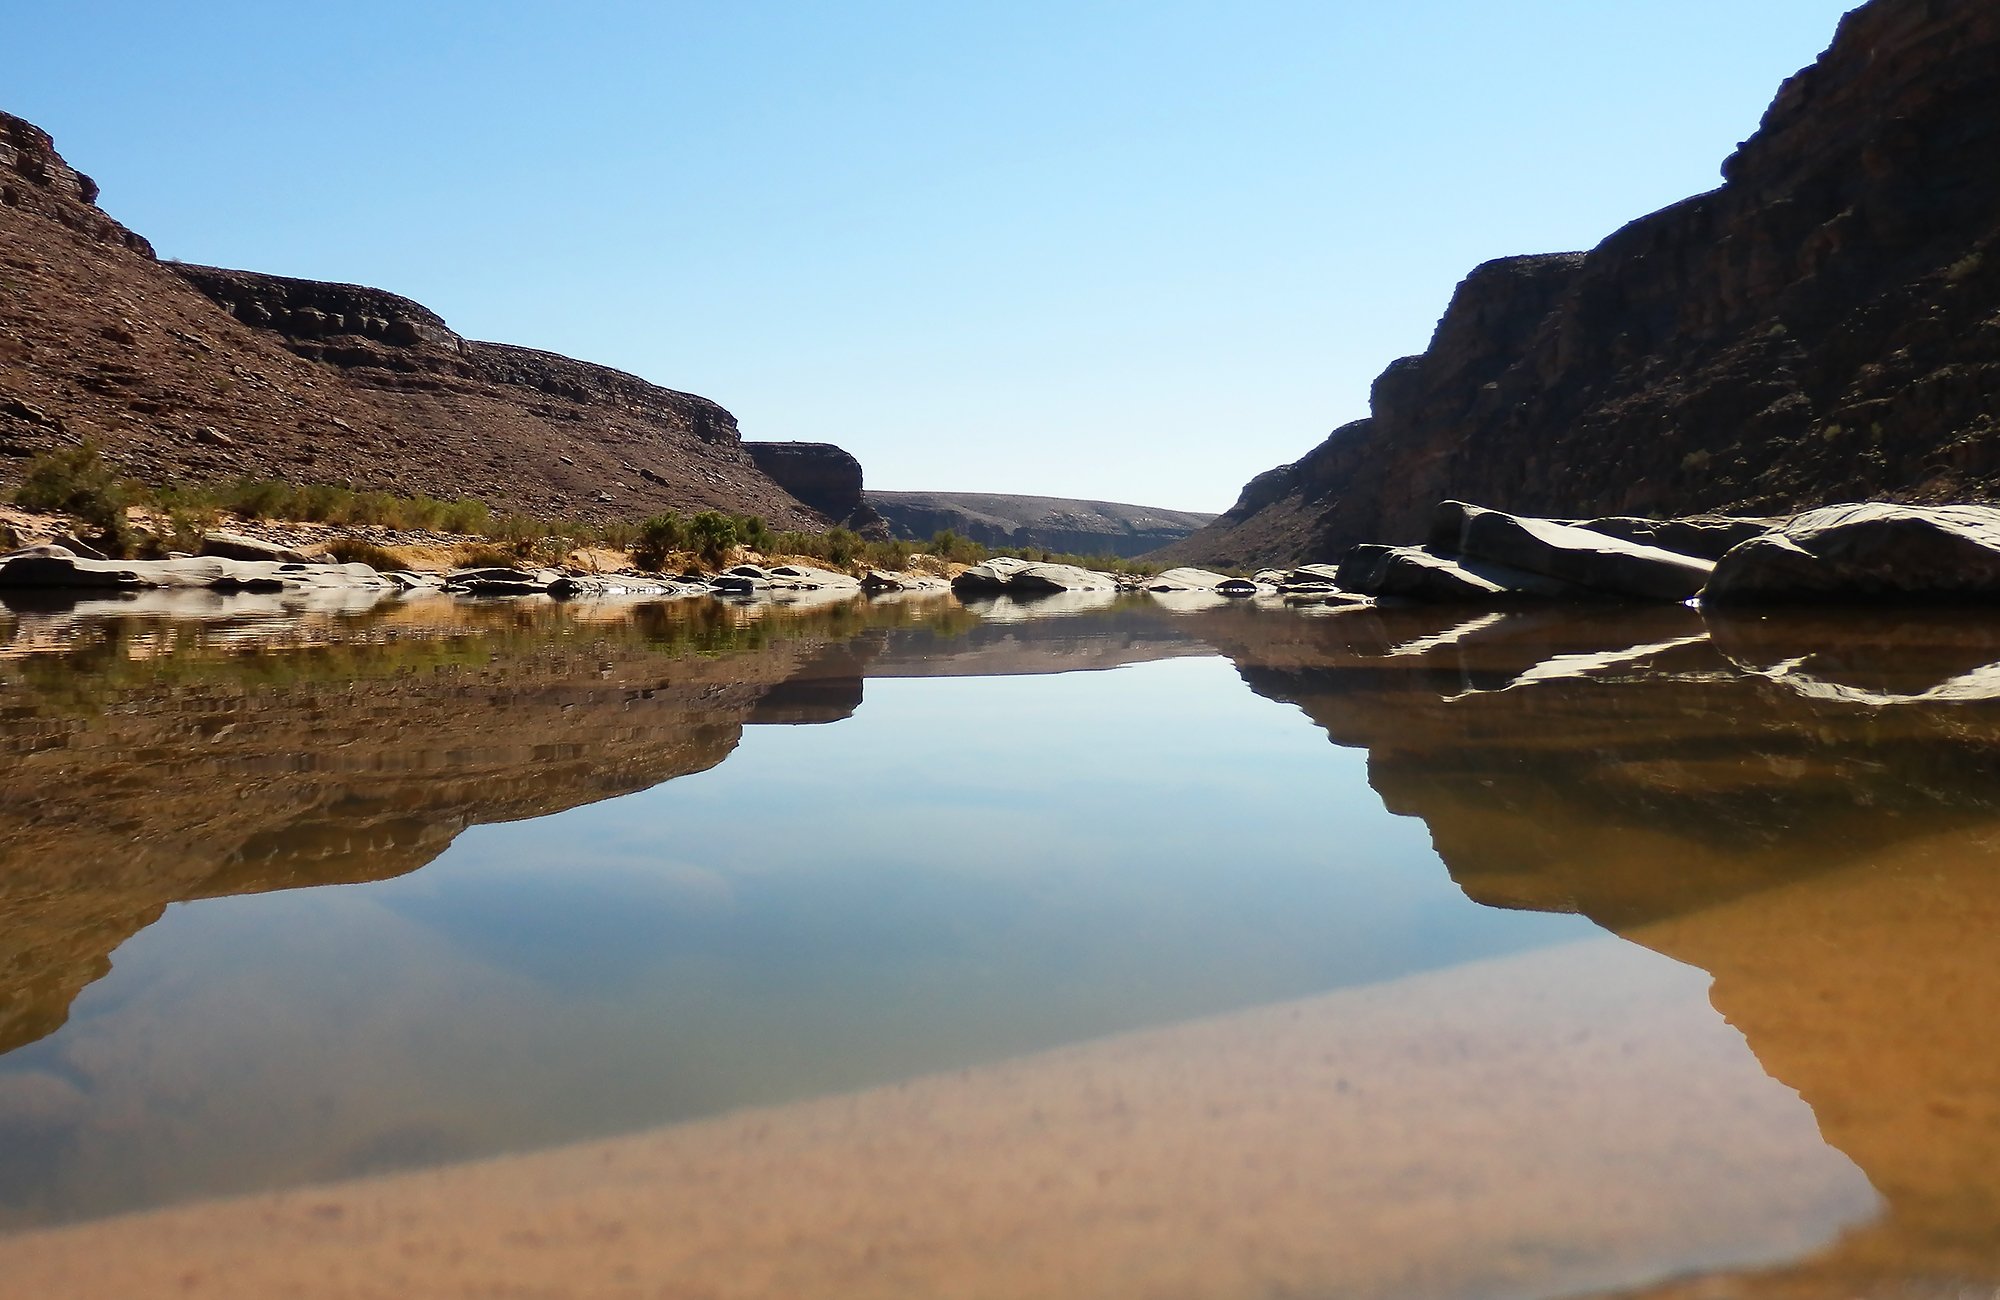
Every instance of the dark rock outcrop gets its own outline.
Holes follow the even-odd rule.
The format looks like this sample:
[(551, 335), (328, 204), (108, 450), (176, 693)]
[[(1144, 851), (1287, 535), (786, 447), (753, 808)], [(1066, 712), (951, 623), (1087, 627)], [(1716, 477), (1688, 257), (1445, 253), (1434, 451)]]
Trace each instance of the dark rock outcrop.
[(888, 525), (864, 498), (862, 465), (854, 456), (834, 444), (807, 442), (749, 442), (744, 444), (759, 469), (790, 493), (834, 523), (868, 537), (885, 539), (890, 536)]
[(866, 500), (887, 521), (893, 537), (925, 542), (945, 530), (988, 547), (1036, 547), (1063, 554), (1135, 557), (1184, 538), (1215, 517), (1209, 514), (1089, 500), (997, 494), (868, 491)]
[(1489, 562), (1439, 554), (1424, 548), (1361, 544), (1352, 548), (1339, 567), (1336, 586), (1346, 592), (1429, 604), (1499, 606), (1556, 601), (1587, 601), (1601, 598), (1574, 583)]
[(1724, 165), (1725, 185), (1631, 223), (1588, 253), (1505, 259), (1478, 268), (1459, 286), (1425, 354), (1393, 363), (1374, 384), (1370, 417), (1344, 426), (1299, 461), (1259, 476), (1214, 525), (1165, 553), (1177, 562), (1240, 564), (1338, 556), (1356, 542), (1417, 542), (1433, 501), (1454, 497), (1547, 517), (1678, 514), (1722, 510), (1771, 515), (1856, 498), (1944, 501), (2000, 492), (2000, 172), (1989, 164), (2000, 141), (2000, 10), (1924, 0), (1873, 0), (1845, 17), (1829, 51), (1783, 86), (1759, 129)]
[(1557, 521), (1516, 516), (1458, 502), (1445, 502), (1438, 508), (1432, 524), (1430, 544), (1458, 556), (1507, 566), (1567, 582), (1607, 596), (1649, 600), (1679, 601), (1693, 597), (1708, 580), (1713, 565), (1707, 561)]
[[(1552, 601), (1684, 602), (1698, 594), (1710, 578), (1715, 562), (1620, 536), (1622, 520), (1610, 520), (1610, 531), (1565, 521), (1519, 516), (1448, 500), (1436, 507), (1425, 546), (1411, 547), (1364, 543), (1352, 546), (1334, 575), (1336, 589), (1366, 595), (1435, 603), (1497, 606)], [(1711, 542), (1728, 527), (1673, 529), (1664, 521), (1657, 530), (1670, 536), (1684, 532)]]
[(507, 511), (549, 518), (634, 519), (669, 510), (720, 509), (763, 516), (773, 527), (818, 530), (828, 522), (761, 472), (743, 447), (733, 415), (710, 400), (650, 384), (637, 376), (538, 350), (464, 339), (427, 307), (381, 289), (155, 261), (150, 247), (96, 208), (97, 187), (57, 156), (47, 134), (16, 117), (0, 114), (0, 487), (35, 453), (90, 439), (121, 472), (145, 481), (268, 478), (451, 499), (469, 494)]
[(20, 118), (0, 112), (0, 205), (54, 220), (85, 238), (130, 250), (150, 260), (154, 254), (150, 243), (110, 218), (95, 206), (100, 189), (93, 179), (69, 166), (54, 148), (52, 139), (46, 132)]

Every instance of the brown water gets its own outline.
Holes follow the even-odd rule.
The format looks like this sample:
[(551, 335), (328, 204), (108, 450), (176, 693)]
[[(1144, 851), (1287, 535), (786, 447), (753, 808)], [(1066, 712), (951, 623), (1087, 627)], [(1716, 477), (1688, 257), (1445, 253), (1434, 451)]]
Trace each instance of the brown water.
[(2000, 698), (2000, 622), (1971, 612), (1705, 621), (1691, 610), (1470, 618), (1119, 604), (1057, 616), (939, 602), (809, 609), (427, 604), (346, 617), (24, 612), (0, 627), (0, 1226), (0, 1272), (41, 1294), (266, 1294), (598, 1294), (1131, 1295), (1991, 1295), (2000, 1284)]

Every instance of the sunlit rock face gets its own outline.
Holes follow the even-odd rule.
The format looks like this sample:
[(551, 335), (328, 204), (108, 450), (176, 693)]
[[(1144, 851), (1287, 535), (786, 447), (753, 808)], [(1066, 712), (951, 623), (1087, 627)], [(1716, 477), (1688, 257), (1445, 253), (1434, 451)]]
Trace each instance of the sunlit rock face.
[(1826, 1139), (1859, 1163), (1888, 1203), (1883, 1216), (1820, 1254), (1744, 1282), (1776, 1293), (1861, 1276), (2000, 1276), (2000, 1055), (1986, 1009), (1999, 1005), (2000, 835), (2000, 623), (1975, 612), (1727, 617), (1675, 609), (1615, 618), (1592, 614), (1354, 615), (1319, 622), (1274, 644), (1240, 632), (1229, 650), (1254, 690), (1297, 703), (1340, 744), (1367, 747), (1371, 782), (1392, 810), (1423, 819), (1451, 876), (1473, 899), (1498, 907), (1578, 912), (1623, 937), (1712, 974), (1712, 999), (1771, 1073), (1812, 1104)]
[(1239, 564), (1334, 559), (1356, 542), (1415, 543), (1434, 502), (1453, 497), (1519, 513), (1564, 517), (1732, 510), (1761, 515), (1840, 501), (1981, 499), (2000, 485), (2000, 335), (1986, 325), (2000, 301), (2000, 257), (1993, 254), (2000, 176), (1986, 163), (2000, 137), (2000, 95), (1990, 71), (2000, 53), (2000, 17), (1987, 5), (1876, 0), (1847, 15), (1826, 54), (1783, 85), (1759, 129), (1723, 166), (1725, 185), (1634, 221), (1588, 252), (1501, 259), (1475, 269), (1457, 289), (1425, 353), (1393, 363), (1374, 384), (1369, 417), (1338, 429), (1300, 460), (1258, 476), (1215, 524), (1168, 552), (1177, 562)]

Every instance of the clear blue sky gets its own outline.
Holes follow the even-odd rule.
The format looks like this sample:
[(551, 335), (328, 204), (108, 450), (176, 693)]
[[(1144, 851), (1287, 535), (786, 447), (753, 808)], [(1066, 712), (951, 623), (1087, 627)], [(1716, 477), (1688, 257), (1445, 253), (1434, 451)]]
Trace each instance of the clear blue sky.
[(1828, 44), (1844, 0), (1376, 0), (1109, 3), (1104, 0), (572, 3), (67, 3), (15, 4), (2, 106), (49, 129), (70, 161), (101, 180), (105, 207), (174, 258), (387, 287), (425, 302), (466, 335), (563, 351), (711, 397), (736, 412), (747, 438), (833, 440), (859, 455), (874, 488), (1031, 492), (1221, 510), (1251, 475), (1301, 454), (1365, 408), (1369, 381), (1393, 357), (1422, 349), (1455, 281), (1481, 259), (1589, 246), (1631, 218), (1717, 184), (1720, 160), (1755, 126), (1779, 83)]

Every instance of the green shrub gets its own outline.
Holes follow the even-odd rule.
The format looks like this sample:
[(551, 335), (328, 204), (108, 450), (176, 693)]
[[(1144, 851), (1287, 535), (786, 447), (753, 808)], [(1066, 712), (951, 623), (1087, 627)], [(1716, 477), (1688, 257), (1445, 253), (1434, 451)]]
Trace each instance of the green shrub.
[(368, 491), (355, 498), (346, 522), (359, 525), (375, 525), (396, 529), (405, 527), (406, 503), (393, 495), (380, 491)]
[(108, 530), (124, 520), (124, 511), (134, 500), (134, 490), (105, 463), (94, 445), (86, 441), (80, 446), (37, 455), (29, 462), (15, 496), (16, 503), (26, 510), (64, 514), (95, 527)]
[(942, 560), (967, 564), (979, 564), (989, 557), (987, 549), (979, 543), (959, 536), (952, 530), (947, 529), (936, 533), (931, 540), (928, 549), (930, 554)]
[(167, 527), (164, 533), (154, 530), (158, 545), (163, 552), (196, 552), (204, 535), (213, 530), (219, 522), (219, 510), (190, 501), (168, 507), (165, 518)]
[(743, 546), (762, 552), (772, 551), (775, 537), (761, 517), (753, 515), (744, 515), (736, 517), (738, 539)]
[(720, 566), (727, 560), (738, 541), (737, 521), (734, 517), (717, 511), (710, 510), (697, 513), (688, 522), (690, 547), (703, 562), (711, 566)]
[(29, 462), (15, 496), (16, 503), (27, 510), (65, 514), (93, 535), (90, 540), (109, 557), (128, 558), (138, 552), (142, 540), (129, 521), (126, 508), (136, 502), (141, 493), (103, 461), (94, 444), (86, 442), (78, 446), (39, 455)]
[(691, 549), (691, 540), (687, 524), (677, 513), (670, 512), (647, 519), (639, 528), (631, 547), (635, 565), (644, 570), (657, 571), (663, 568), (671, 554)]
[(435, 531), (448, 508), (446, 503), (422, 494), (400, 501), (403, 528), (427, 531)]
[(239, 517), (249, 520), (292, 517), (312, 517), (301, 514), (299, 497), (289, 485), (275, 480), (256, 480), (242, 479), (228, 486), (222, 496), (224, 506)]
[(490, 524), (491, 510), (485, 502), (470, 497), (461, 497), (444, 508), (439, 518), (439, 528), (443, 531), (465, 534), (484, 533)]
[(861, 556), (865, 543), (858, 534), (844, 528), (832, 528), (825, 535), (826, 558), (836, 566), (845, 567), (852, 564)]

